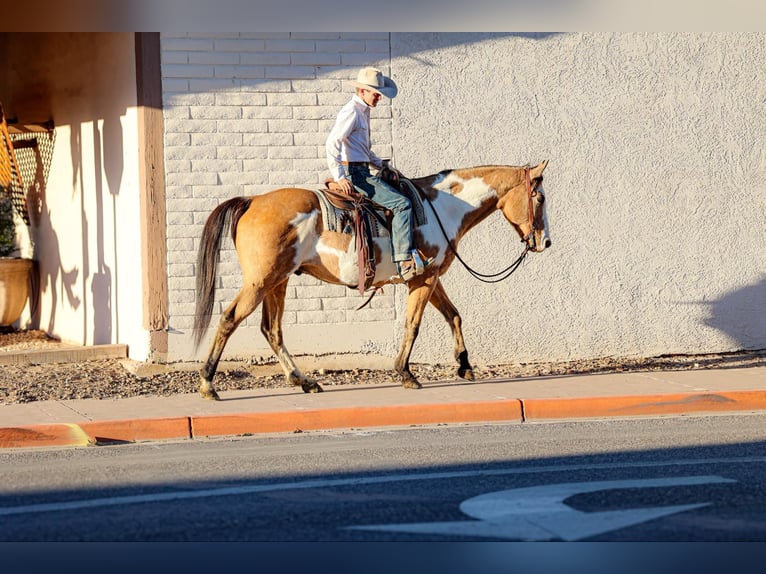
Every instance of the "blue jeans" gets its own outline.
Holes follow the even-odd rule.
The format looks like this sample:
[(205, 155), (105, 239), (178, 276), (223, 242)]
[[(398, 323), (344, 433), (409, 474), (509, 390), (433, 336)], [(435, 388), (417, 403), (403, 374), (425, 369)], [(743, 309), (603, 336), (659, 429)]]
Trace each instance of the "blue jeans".
[(358, 191), (373, 201), (389, 209), (393, 213), (391, 238), (393, 261), (398, 262), (410, 259), (413, 248), (412, 240), (411, 205), (410, 200), (398, 192), (378, 177), (371, 175), (369, 168), (362, 166), (348, 166), (350, 181)]

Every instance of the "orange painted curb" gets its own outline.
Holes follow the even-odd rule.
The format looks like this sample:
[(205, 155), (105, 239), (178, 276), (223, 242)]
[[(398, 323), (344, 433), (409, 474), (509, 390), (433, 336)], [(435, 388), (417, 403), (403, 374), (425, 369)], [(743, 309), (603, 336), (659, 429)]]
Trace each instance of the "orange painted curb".
[(254, 433), (272, 433), (327, 429), (448, 423), (506, 421), (522, 422), (521, 402), (514, 400), (445, 404), (415, 405), (402, 405), (386, 407), (363, 407), (232, 415), (215, 415), (191, 417), (192, 437)]
[(116, 420), (81, 423), (78, 425), (96, 442), (100, 444), (114, 442), (131, 442), (141, 440), (157, 440), (191, 438), (189, 417), (177, 417), (173, 418)]
[(43, 424), (40, 425), (0, 428), (0, 448), (19, 447), (69, 446), (87, 446), (91, 441), (90, 437), (76, 424)]
[(766, 409), (766, 391), (734, 391), (722, 392), (633, 396), (563, 398), (549, 399), (521, 399), (524, 415), (524, 420), (608, 417), (618, 417), (692, 413), (697, 412), (717, 412)]
[(176, 418), (123, 420), (88, 422), (76, 424), (66, 424), (62, 423), (0, 428), (0, 448), (19, 447), (70, 446), (82, 446), (126, 442), (132, 442), (138, 440), (155, 440), (185, 438), (191, 438), (189, 417), (178, 417)]

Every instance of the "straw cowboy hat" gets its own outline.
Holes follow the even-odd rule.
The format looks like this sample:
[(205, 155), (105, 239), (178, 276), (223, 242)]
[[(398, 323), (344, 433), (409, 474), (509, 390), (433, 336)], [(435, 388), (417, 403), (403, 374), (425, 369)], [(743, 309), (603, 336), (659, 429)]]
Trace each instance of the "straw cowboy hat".
[(368, 89), (383, 95), (389, 98), (393, 98), (397, 95), (398, 89), (396, 85), (392, 79), (383, 75), (381, 71), (376, 68), (371, 67), (367, 67), (360, 70), (356, 81), (349, 81), (350, 84), (357, 88)]

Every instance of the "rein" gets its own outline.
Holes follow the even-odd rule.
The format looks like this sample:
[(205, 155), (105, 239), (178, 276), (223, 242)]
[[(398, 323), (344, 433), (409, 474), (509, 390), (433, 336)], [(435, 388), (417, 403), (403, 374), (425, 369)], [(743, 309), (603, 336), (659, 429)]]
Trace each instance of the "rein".
[(530, 250), (528, 240), (535, 230), (534, 225), (534, 217), (532, 203), (533, 193), (531, 187), (530, 168), (525, 166), (525, 180), (528, 199), (528, 205), (530, 224), (530, 233), (521, 240), (525, 244), (525, 248), (519, 257), (506, 268), (498, 272), (490, 274), (484, 274), (477, 271), (464, 261), (449, 238), (436, 210), (433, 205), (430, 199), (426, 196), (425, 197), (435, 215), (440, 228), (449, 247), (456, 258), (473, 277), (485, 283), (496, 283), (506, 279), (517, 270)]

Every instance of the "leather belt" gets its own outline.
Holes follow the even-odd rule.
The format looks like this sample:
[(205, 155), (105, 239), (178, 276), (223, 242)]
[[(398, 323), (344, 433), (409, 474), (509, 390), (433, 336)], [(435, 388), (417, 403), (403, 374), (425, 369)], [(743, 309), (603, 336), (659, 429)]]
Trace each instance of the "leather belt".
[(369, 167), (369, 162), (345, 162), (345, 161), (340, 163), (343, 165), (351, 167)]

